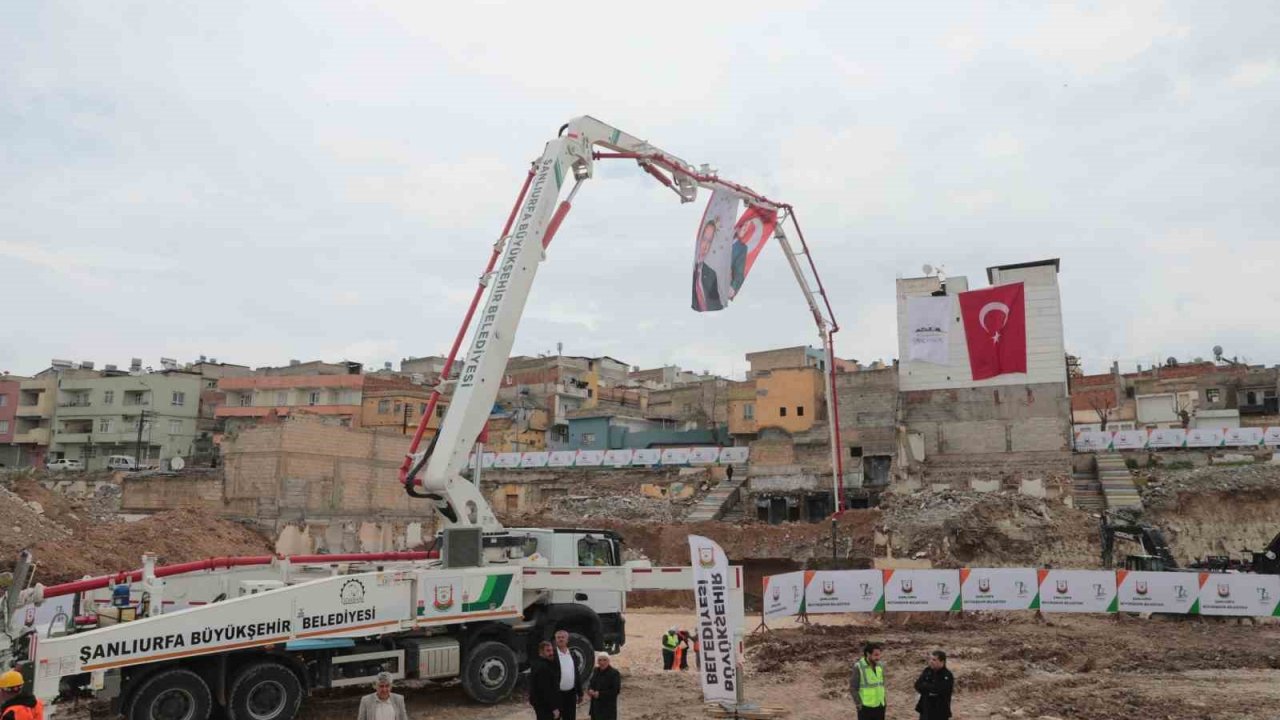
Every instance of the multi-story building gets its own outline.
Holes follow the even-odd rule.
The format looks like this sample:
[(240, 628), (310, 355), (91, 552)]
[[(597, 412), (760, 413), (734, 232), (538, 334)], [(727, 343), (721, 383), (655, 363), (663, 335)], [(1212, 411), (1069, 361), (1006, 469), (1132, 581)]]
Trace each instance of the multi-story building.
[(56, 406), (57, 380), (52, 377), (22, 379), (19, 383), (13, 441), (17, 448), (17, 458), (14, 464), (19, 467), (43, 465), (48, 458)]
[(0, 467), (6, 468), (19, 467), (20, 455), (17, 445), (13, 441), (17, 429), (16, 412), (19, 399), (21, 384), (21, 378), (6, 374), (0, 376)]
[[(362, 393), (362, 408), (359, 426), (381, 432), (410, 435), (415, 432), (426, 411), (431, 391), (425, 387), (402, 379), (365, 375)], [(438, 429), (448, 404), (448, 399), (442, 396), (428, 422), (424, 437), (430, 439)]]
[(678, 384), (668, 388), (649, 391), (648, 408), (644, 414), (647, 418), (678, 422), (688, 428), (709, 428), (728, 423), (729, 381), (722, 377), (705, 374), (697, 377), (695, 381)]
[[(283, 368), (259, 368), (252, 376), (226, 377), (219, 379), (217, 389), (225, 394), (225, 404), (216, 408), (214, 417), (225, 422), (225, 431), (231, 433), (266, 419), (283, 417), (293, 413), (307, 413), (346, 427), (359, 427), (362, 419), (362, 392), (364, 380), (359, 363), (302, 363), (294, 362)], [(301, 372), (302, 367), (311, 372)]]

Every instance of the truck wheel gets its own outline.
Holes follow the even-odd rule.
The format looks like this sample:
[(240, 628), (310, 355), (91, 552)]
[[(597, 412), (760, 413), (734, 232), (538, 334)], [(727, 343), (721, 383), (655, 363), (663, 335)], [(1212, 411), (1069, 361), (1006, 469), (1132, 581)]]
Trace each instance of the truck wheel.
[(461, 680), (463, 688), (469, 697), (480, 703), (493, 704), (503, 701), (512, 693), (519, 676), (519, 667), (515, 652), (505, 644), (493, 640), (479, 644), (470, 652), (464, 665)]
[(595, 663), (595, 651), (591, 642), (584, 636), (577, 633), (569, 633), (568, 644), (569, 652), (573, 657), (579, 684), (585, 681)]
[(240, 674), (233, 683), (228, 699), (227, 708), (229, 720), (292, 720), (298, 709), (302, 699), (302, 686), (296, 675), (283, 665), (273, 662), (262, 662), (251, 666)]
[(184, 669), (174, 669), (161, 672), (146, 678), (138, 689), (131, 695), (123, 714), (127, 720), (207, 720), (212, 706), (210, 690), (204, 680), (194, 672)]

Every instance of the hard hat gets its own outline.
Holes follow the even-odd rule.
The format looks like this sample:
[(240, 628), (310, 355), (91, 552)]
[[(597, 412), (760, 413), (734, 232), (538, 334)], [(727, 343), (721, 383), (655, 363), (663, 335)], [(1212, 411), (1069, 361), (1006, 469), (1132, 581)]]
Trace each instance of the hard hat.
[(22, 687), (25, 681), (21, 673), (16, 670), (10, 670), (0, 675), (0, 689), (10, 689)]

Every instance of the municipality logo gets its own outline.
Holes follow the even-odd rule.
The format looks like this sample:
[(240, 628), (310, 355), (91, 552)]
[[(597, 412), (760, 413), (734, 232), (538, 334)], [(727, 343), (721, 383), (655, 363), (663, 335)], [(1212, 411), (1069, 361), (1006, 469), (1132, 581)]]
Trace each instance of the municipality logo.
[(950, 596), (950, 591), (947, 582), (938, 582), (938, 594), (940, 598), (945, 598)]
[(454, 603), (454, 596), (452, 583), (443, 585), (436, 585), (435, 588), (433, 607), (439, 611), (444, 611), (450, 609)]
[(860, 583), (860, 592), (862, 600), (867, 600), (871, 598), (872, 592), (871, 585), (868, 583)]
[(1229, 583), (1217, 583), (1216, 589), (1218, 597), (1226, 599), (1230, 597), (1231, 593), (1231, 588)]
[(991, 586), (990, 579), (987, 577), (980, 577), (978, 581), (978, 588), (981, 593), (986, 593), (990, 592)]
[(698, 553), (699, 564), (704, 568), (711, 568), (716, 565), (714, 548), (708, 547), (700, 547)]
[(835, 591), (834, 580), (824, 580), (822, 586), (822, 594), (829, 596), (834, 595)]
[(1056, 582), (1055, 589), (1057, 594), (1063, 595), (1067, 594), (1069, 590), (1068, 581), (1066, 580), (1057, 580)]
[(1141, 596), (1145, 596), (1149, 593), (1148, 583), (1144, 581), (1139, 581), (1135, 583), (1135, 593)]
[(349, 579), (340, 587), (340, 600), (342, 604), (347, 605), (363, 603), (365, 598), (365, 589), (363, 583), (356, 579)]
[(780, 588), (778, 585), (774, 585), (771, 590), (772, 599), (776, 604), (780, 599)]
[(1175, 595), (1176, 599), (1181, 600), (1185, 600), (1188, 594), (1185, 586), (1181, 585), (1174, 586)]
[(904, 578), (900, 580), (900, 587), (903, 594), (909, 595), (913, 593), (913, 581), (908, 578)]

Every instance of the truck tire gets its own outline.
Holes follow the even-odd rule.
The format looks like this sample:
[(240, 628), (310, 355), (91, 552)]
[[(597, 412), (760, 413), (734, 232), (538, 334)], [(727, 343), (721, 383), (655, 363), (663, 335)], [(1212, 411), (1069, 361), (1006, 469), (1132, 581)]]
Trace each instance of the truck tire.
[(595, 663), (595, 650), (590, 640), (581, 634), (570, 632), (568, 640), (569, 653), (573, 656), (577, 677), (577, 682), (581, 685), (588, 677)]
[(469, 653), (463, 667), (461, 679), (462, 686), (469, 697), (480, 703), (493, 704), (503, 701), (511, 694), (519, 678), (519, 665), (515, 652), (503, 642), (489, 641), (479, 644)]
[(196, 673), (185, 669), (172, 669), (148, 676), (130, 697), (122, 713), (127, 720), (208, 720), (212, 706), (211, 693), (205, 681)]
[(267, 661), (253, 664), (238, 675), (231, 687), (227, 703), (228, 720), (292, 720), (296, 714), (302, 699), (302, 685), (298, 678), (290, 669), (279, 663)]

